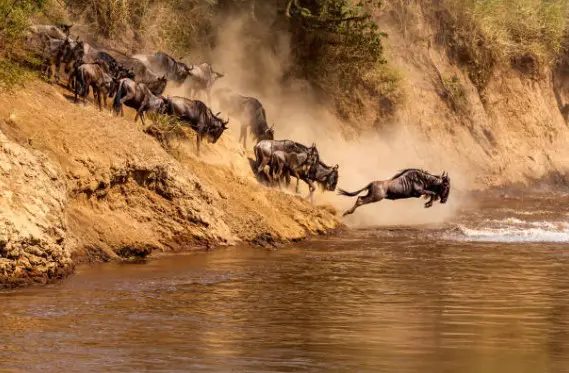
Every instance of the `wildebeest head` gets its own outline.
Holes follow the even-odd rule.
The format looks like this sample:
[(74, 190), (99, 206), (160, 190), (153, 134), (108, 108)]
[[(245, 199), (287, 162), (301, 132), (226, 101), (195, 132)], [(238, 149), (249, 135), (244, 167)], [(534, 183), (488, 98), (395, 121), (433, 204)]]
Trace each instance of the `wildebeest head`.
[(63, 59), (63, 63), (67, 63), (71, 61), (75, 61), (82, 60), (84, 56), (85, 53), (84, 48), (84, 42), (77, 39), (75, 43), (69, 42), (68, 46), (64, 54)]
[(265, 138), (269, 140), (274, 140), (274, 123), (271, 127), (266, 129), (265, 134)]
[(207, 135), (209, 143), (216, 143), (226, 129), (228, 129), (227, 125), (229, 122), (229, 120), (223, 120), (217, 116), (221, 113), (219, 112), (215, 115), (212, 114), (212, 118), (208, 130)]
[(439, 194), (440, 198), (440, 202), (443, 204), (447, 202), (450, 191), (450, 177), (449, 177), (447, 172), (445, 170), (441, 176), (442, 181), (441, 188)]
[(155, 95), (162, 95), (166, 87), (168, 81), (166, 76), (163, 76), (152, 82), (147, 82), (145, 83)]
[(215, 81), (225, 76), (224, 75), (224, 74), (214, 71), (212, 67), (210, 65), (210, 79), (209, 86), (211, 87)]
[(338, 181), (339, 175), (338, 171), (339, 165), (336, 164), (331, 170), (328, 175), (326, 175), (324, 182), (324, 186), (325, 190), (329, 191), (333, 191), (336, 189)]
[(133, 79), (135, 78), (135, 74), (129, 69), (125, 69), (124, 67), (120, 66), (118, 67), (118, 71), (116, 75), (116, 78), (120, 80), (121, 79), (126, 78)]
[(193, 65), (190, 67), (186, 64), (183, 62), (178, 62), (178, 69), (177, 74), (178, 80), (182, 80), (186, 78), (190, 73), (190, 72), (193, 68)]
[(56, 24), (56, 27), (63, 31), (65, 34), (69, 35), (70, 31), (70, 30), (73, 26), (73, 24), (70, 25), (66, 24), (65, 24), (60, 23)]

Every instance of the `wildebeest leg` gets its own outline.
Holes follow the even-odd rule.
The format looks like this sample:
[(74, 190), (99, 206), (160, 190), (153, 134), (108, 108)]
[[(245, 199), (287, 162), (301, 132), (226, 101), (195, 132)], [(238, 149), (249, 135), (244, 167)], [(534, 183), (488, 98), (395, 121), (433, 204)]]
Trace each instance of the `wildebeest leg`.
[(261, 162), (257, 168), (257, 174), (264, 172), (266, 166), (268, 165), (269, 161), (270, 160), (263, 156)]
[(94, 88), (94, 95), (96, 92), (96, 97), (97, 105), (100, 111), (102, 111), (102, 104), (101, 93), (99, 89), (98, 88)]
[(48, 75), (48, 82), (50, 83), (52, 82), (52, 78), (55, 74), (55, 66), (53, 62), (54, 61), (50, 61)]
[(247, 126), (242, 124), (241, 127), (239, 142), (243, 139), (243, 147), (246, 148), (247, 134)]
[[(316, 189), (314, 185), (310, 179), (304, 177), (300, 178), (306, 183), (308, 184), (309, 188), (309, 192), (306, 198), (311, 202), (309, 203), (313, 203), (313, 194)], [(292, 170), (293, 174), (295, 173), (294, 169), (293, 171)]]
[(433, 204), (433, 203), (437, 198), (437, 194), (433, 192), (429, 191), (425, 191), (424, 195), (430, 196), (430, 197), (429, 201), (425, 203), (424, 207), (426, 208), (430, 208)]
[(376, 193), (376, 188), (372, 185), (369, 190), (367, 195), (358, 197), (353, 207), (345, 212), (344, 212), (342, 216), (353, 214), (355, 210), (359, 207), (363, 205), (381, 201), (385, 196), (384, 192), (378, 191)]
[(436, 193), (429, 190), (424, 189), (421, 187), (419, 187), (415, 186), (415, 191), (421, 195), (422, 196), (429, 196), (431, 197), (429, 201), (423, 206), (426, 208), (428, 208), (432, 206), (434, 199), (437, 195)]
[(199, 133), (197, 136), (197, 143), (196, 141), (197, 147), (197, 155), (199, 158), (200, 154), (200, 146), (202, 138), (202, 137)]

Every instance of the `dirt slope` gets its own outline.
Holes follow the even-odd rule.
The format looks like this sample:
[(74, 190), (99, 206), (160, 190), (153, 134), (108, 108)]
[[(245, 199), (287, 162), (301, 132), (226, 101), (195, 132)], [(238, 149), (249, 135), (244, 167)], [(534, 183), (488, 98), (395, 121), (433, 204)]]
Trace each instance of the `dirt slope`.
[[(310, 205), (300, 198), (267, 188), (259, 184), (252, 175), (248, 161), (231, 133), (224, 135), (225, 139), (214, 145), (207, 144), (203, 160), (198, 160), (192, 155), (191, 144), (182, 141), (179, 147), (180, 161), (164, 150), (156, 139), (144, 133), (140, 123), (134, 124), (132, 117), (116, 118), (106, 112), (97, 112), (90, 103), (85, 107), (71, 103), (67, 91), (38, 81), (16, 93), (0, 95), (0, 128), (9, 143), (21, 149), (19, 154), (6, 152), (4, 157), (13, 164), (21, 163), (20, 154), (43, 154), (46, 164), (51, 164), (60, 171), (50, 179), (41, 178), (43, 163), (37, 161), (20, 165), (23, 174), (28, 175), (29, 183), (25, 189), (18, 188), (22, 183), (17, 173), (11, 173), (4, 189), (16, 188), (23, 198), (41, 202), (50, 197), (48, 192), (42, 192), (52, 183), (59, 199), (57, 216), (61, 221), (57, 231), (65, 238), (56, 238), (48, 233), (46, 240), (55, 239), (62, 261), (67, 262), (70, 255), (75, 263), (88, 260), (108, 260), (122, 256), (144, 255), (153, 250), (186, 250), (247, 241), (265, 244), (281, 241), (302, 239), (309, 234), (324, 233), (338, 227), (339, 222), (330, 210)], [(10, 233), (3, 229), (2, 242), (22, 241), (16, 233)], [(12, 219), (3, 213), (0, 220), (7, 227)], [(14, 260), (0, 252), (2, 265)], [(53, 277), (49, 272), (43, 271), (44, 278)], [(41, 224), (30, 217), (31, 224)]]
[[(569, 91), (557, 88), (552, 79), (553, 73), (546, 67), (539, 76), (529, 75), (513, 65), (495, 67), (484, 91), (480, 93), (470, 79), (465, 67), (449, 57), (448, 45), (440, 42), (440, 29), (431, 8), (418, 2), (411, 2), (408, 8), (402, 9), (399, 1), (387, 1), (385, 7), (377, 15), (378, 23), (389, 35), (387, 42), (387, 58), (404, 76), (405, 103), (399, 107), (390, 123), (382, 123), (384, 129), (409, 130), (418, 134), (424, 144), (423, 149), (439, 154), (449, 171), (460, 176), (462, 187), (481, 188), (507, 185), (513, 183), (529, 183), (537, 179), (555, 177), (562, 180), (569, 170), (569, 128), (559, 108), (556, 94), (560, 95), (566, 103)], [(464, 106), (455, 111), (441, 95), (441, 77), (449, 81), (455, 77), (462, 86), (465, 94)], [(404, 9), (406, 19), (401, 13)]]

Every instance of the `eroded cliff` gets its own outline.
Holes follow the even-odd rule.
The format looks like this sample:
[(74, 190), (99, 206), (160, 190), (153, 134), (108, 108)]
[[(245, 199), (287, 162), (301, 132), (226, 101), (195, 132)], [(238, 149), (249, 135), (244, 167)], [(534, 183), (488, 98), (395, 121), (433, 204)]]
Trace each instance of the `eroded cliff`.
[[(74, 263), (117, 259), (122, 257), (145, 256), (154, 250), (163, 251), (189, 250), (245, 242), (267, 245), (304, 238), (308, 235), (329, 232), (340, 225), (332, 209), (311, 205), (301, 198), (264, 187), (253, 176), (246, 156), (231, 133), (216, 146), (206, 146), (205, 158), (199, 159), (192, 155), (190, 140), (182, 140), (178, 157), (172, 157), (155, 138), (143, 132), (142, 124), (133, 122), (132, 117), (118, 118), (105, 111), (100, 113), (92, 106), (74, 105), (64, 89), (35, 81), (16, 93), (0, 95), (0, 129), (2, 133), (2, 195), (0, 270), (0, 284), (10, 286), (59, 278), (70, 272)], [(209, 163), (207, 159), (228, 161)]]

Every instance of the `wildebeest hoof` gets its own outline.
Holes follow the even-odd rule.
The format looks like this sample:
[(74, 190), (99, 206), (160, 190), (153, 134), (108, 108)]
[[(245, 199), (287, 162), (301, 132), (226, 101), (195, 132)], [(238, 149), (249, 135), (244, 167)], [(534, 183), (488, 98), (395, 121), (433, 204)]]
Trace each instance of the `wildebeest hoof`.
[(426, 208), (430, 208), (432, 206), (432, 202), (428, 202), (430, 203), (427, 203), (423, 206)]

